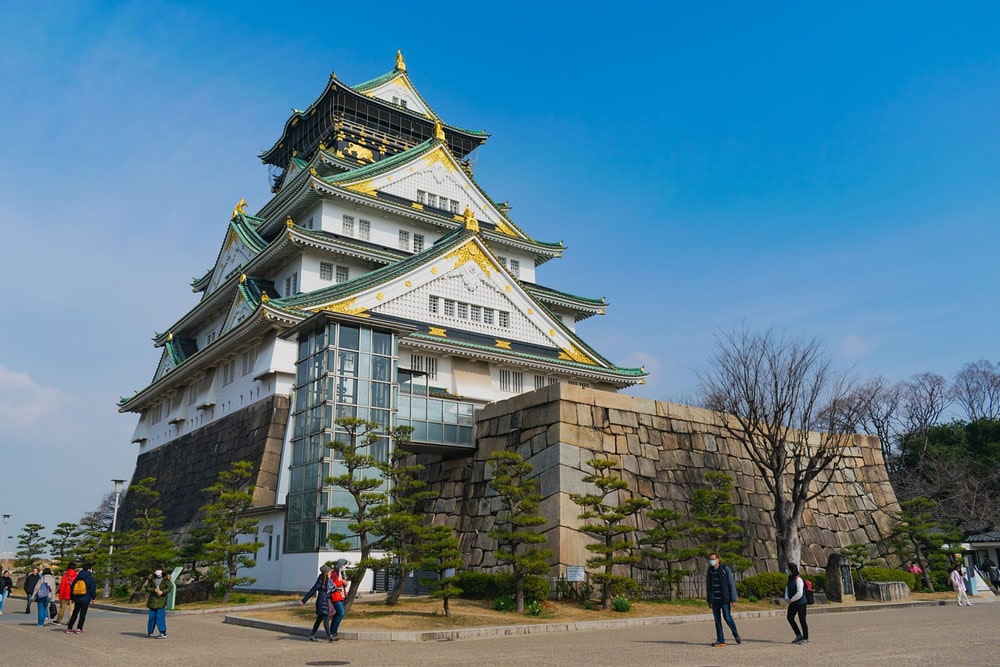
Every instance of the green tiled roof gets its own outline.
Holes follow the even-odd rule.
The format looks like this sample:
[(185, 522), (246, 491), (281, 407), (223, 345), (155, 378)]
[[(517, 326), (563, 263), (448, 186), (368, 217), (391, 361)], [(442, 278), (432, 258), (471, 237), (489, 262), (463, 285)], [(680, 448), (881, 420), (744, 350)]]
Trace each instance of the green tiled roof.
[(164, 347), (166, 352), (174, 366), (179, 366), (188, 358), (198, 351), (197, 343), (193, 338), (173, 337), (171, 340), (167, 341)]
[(324, 177), (324, 181), (333, 184), (360, 179), (371, 178), (401, 165), (442, 144), (440, 140), (433, 137), (405, 151), (341, 174)]
[[(644, 377), (648, 374), (640, 368), (621, 368), (609, 363), (607, 367), (583, 363), (513, 350), (509, 350), (451, 338), (445, 338), (417, 332), (408, 336), (412, 338), (440, 343), (444, 342), (466, 348), (479, 350), (495, 354), (528, 360), (554, 363), (570, 368), (595, 372), (604, 372), (629, 378), (639, 378)], [(602, 359), (598, 354), (597, 358)]]
[(250, 223), (247, 216), (241, 214), (230, 221), (230, 224), (240, 240), (256, 255), (270, 244), (258, 234), (255, 226)]
[(262, 295), (267, 294), (269, 299), (276, 299), (280, 296), (275, 288), (273, 281), (260, 279), (248, 276), (246, 280), (242, 282), (238, 285), (238, 290), (248, 304), (254, 309), (261, 303)]
[(318, 241), (333, 244), (357, 251), (357, 252), (380, 256), (389, 261), (401, 261), (410, 255), (405, 252), (383, 247), (375, 244), (365, 245), (354, 242), (351, 239), (342, 237), (335, 237), (328, 233), (295, 226), (296, 233), (315, 239)]
[(585, 297), (564, 292), (548, 287), (532, 283), (523, 283), (524, 287), (530, 292), (555, 298), (559, 298), (571, 301), (575, 301), (597, 307), (606, 307), (607, 303), (604, 298), (595, 298)]

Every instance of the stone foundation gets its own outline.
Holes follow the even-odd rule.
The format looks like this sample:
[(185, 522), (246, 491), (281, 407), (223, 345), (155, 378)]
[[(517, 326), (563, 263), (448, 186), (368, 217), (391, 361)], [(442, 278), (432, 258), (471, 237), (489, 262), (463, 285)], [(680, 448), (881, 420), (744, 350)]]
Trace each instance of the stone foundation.
[[(653, 501), (653, 507), (669, 507), (688, 514), (692, 492), (704, 483), (705, 472), (716, 470), (732, 475), (734, 488), (732, 500), (748, 537), (748, 553), (756, 564), (748, 573), (779, 570), (772, 517), (773, 503), (757, 470), (743, 452), (743, 445), (728, 438), (714, 413), (699, 408), (558, 384), (486, 406), (477, 417), (477, 448), (471, 456), (448, 460), (433, 455), (421, 455), (425, 477), (438, 495), (429, 509), (435, 524), (448, 524), (456, 530), (468, 567), (489, 569), (495, 566), (494, 541), (488, 536), (500, 507), (497, 495), (486, 486), (486, 461), (492, 452), (507, 449), (520, 453), (533, 467), (543, 499), (540, 511), (549, 521), (540, 528), (554, 552), (552, 576), (564, 575), (566, 565), (581, 565), (592, 555), (584, 548), (592, 539), (577, 531), (579, 508), (568, 495), (589, 491), (581, 479), (592, 471), (585, 463), (596, 456), (617, 458), (632, 491)], [(833, 484), (806, 509), (800, 534), (803, 542), (802, 564), (811, 568), (825, 568), (829, 555), (853, 543), (875, 543), (890, 534), (890, 511), (898, 509), (876, 437), (854, 436), (841, 468), (833, 472)], [(643, 562), (638, 569), (657, 565)]]
[[(289, 415), (289, 399), (285, 396), (272, 396), (191, 432), (139, 456), (133, 476), (133, 482), (148, 477), (156, 477), (155, 489), (160, 492), (160, 506), (164, 512), (164, 528), (180, 538), (201, 515), (200, 508), (212, 499), (203, 489), (215, 483), (219, 472), (228, 469), (234, 461), (249, 460), (254, 464), (255, 476), (252, 480), (256, 505), (270, 505), (274, 502), (282, 444)], [(130, 496), (126, 493), (119, 516), (122, 528), (128, 531), (134, 510)]]

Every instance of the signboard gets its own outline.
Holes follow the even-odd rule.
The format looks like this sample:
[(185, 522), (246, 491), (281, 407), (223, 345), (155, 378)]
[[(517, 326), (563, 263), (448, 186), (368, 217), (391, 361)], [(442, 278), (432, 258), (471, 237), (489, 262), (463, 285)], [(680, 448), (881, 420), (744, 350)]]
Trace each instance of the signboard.
[(582, 582), (586, 581), (585, 567), (581, 566), (567, 566), (566, 573), (566, 580), (569, 582)]

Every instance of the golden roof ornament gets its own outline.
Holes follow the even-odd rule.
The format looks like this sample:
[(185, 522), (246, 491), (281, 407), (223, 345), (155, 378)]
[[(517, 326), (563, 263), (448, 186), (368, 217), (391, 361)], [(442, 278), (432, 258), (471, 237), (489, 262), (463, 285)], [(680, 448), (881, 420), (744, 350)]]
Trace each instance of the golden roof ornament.
[(267, 303), (268, 302), (270, 298), (269, 297), (266, 293), (263, 293), (261, 296), (261, 300), (263, 303)]
[(434, 134), (435, 138), (445, 142), (445, 138), (446, 139), (442, 124), (440, 120), (435, 120), (434, 129)]
[(395, 71), (406, 72), (406, 67), (401, 50), (397, 50), (396, 58)]
[(173, 340), (173, 336), (172, 333), (168, 332), (167, 337), (167, 341), (169, 342)]
[(245, 213), (247, 205), (245, 199), (241, 198), (234, 208), (232, 214), (231, 219), (235, 219), (237, 216)]
[(470, 207), (466, 206), (463, 216), (466, 229), (478, 233), (479, 231), (479, 227), (478, 222), (473, 213)]
[(285, 222), (286, 226), (290, 228), (294, 226), (294, 223), (290, 215), (289, 215), (286, 220)]

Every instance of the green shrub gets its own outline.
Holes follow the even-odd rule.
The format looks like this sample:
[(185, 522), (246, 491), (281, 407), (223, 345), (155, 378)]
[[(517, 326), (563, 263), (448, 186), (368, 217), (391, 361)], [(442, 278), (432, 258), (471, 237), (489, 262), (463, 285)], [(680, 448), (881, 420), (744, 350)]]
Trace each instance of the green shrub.
[(873, 567), (866, 567), (861, 569), (861, 575), (864, 581), (879, 582), (891, 582), (896, 581), (906, 583), (908, 587), (913, 591), (916, 587), (916, 576), (912, 573), (889, 568)]
[(736, 584), (739, 597), (748, 598), (753, 595), (759, 599), (765, 599), (784, 595), (788, 579), (786, 574), (779, 572), (767, 572), (743, 578), (744, 579)]
[[(454, 584), (462, 590), (461, 598), (489, 600), (504, 596), (514, 597), (515, 589), (515, 581), (513, 575), (506, 573), (487, 573), (472, 571), (461, 571), (455, 577)], [(535, 601), (543, 601), (549, 598), (549, 583), (545, 577), (528, 575), (523, 582), (524, 595), (526, 602)]]
[(931, 578), (934, 585), (934, 590), (938, 592), (947, 591), (952, 591), (952, 586), (949, 577), (949, 572), (945, 570), (937, 570), (931, 572)]
[(508, 612), (515, 609), (515, 599), (511, 596), (503, 595), (493, 599), (493, 609), (497, 611)]
[(758, 602), (758, 598), (754, 595), (750, 595), (746, 598), (748, 602), (754, 603)]
[(527, 613), (531, 616), (540, 616), (544, 610), (543, 604), (539, 601), (535, 600), (527, 604)]
[(804, 578), (811, 580), (813, 584), (814, 591), (819, 592), (823, 592), (825, 589), (826, 574), (821, 572), (816, 574), (808, 575)]
[(631, 607), (631, 603), (626, 597), (620, 596), (616, 596), (612, 598), (612, 609), (617, 612), (626, 612), (630, 611)]
[(632, 579), (622, 579), (612, 582), (611, 589), (611, 593), (612, 597), (637, 597), (641, 591), (641, 587), (638, 582)]

